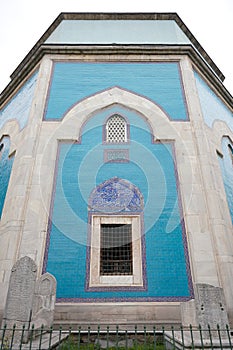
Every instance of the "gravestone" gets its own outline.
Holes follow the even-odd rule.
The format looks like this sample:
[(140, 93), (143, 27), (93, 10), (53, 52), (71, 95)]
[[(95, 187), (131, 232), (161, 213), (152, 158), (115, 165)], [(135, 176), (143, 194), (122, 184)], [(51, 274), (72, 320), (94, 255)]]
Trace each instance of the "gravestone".
[[(216, 330), (218, 325), (221, 330), (221, 335), (222, 339), (227, 337), (226, 327), (229, 323), (225, 304), (225, 300), (222, 288), (213, 286), (208, 284), (195, 284), (195, 299), (185, 303), (182, 303), (181, 307), (182, 323), (184, 327), (191, 324), (194, 326), (201, 326), (203, 338), (209, 338), (208, 324), (211, 330)], [(212, 336), (218, 338), (218, 332), (212, 332)]]
[(35, 290), (33, 299), (32, 316), (32, 325), (33, 323), (36, 329), (42, 326), (49, 327), (53, 325), (54, 315), (55, 302), (56, 298), (56, 279), (50, 273), (45, 273), (36, 281)]
[[(17, 331), (17, 329), (22, 329), (23, 325), (25, 325), (25, 330), (29, 330), (31, 317), (33, 297), (35, 286), (37, 267), (34, 261), (30, 257), (26, 256), (18, 260), (14, 265), (11, 271), (6, 303), (5, 309), (3, 317), (2, 329), (6, 323), (8, 329), (9, 329), (5, 335), (5, 337), (12, 338), (12, 330), (14, 323), (16, 326), (16, 330), (14, 334), (14, 342), (20, 341), (22, 335), (22, 331)], [(23, 340), (27, 341), (28, 336), (28, 332), (26, 331), (24, 333)]]
[[(218, 324), (221, 330), (226, 330), (226, 325), (229, 324), (227, 313), (226, 311), (225, 300), (222, 288), (213, 286), (208, 284), (197, 284), (196, 289), (196, 298), (197, 300), (196, 305), (196, 309), (197, 319), (199, 323), (203, 329), (207, 329), (208, 325), (209, 325), (211, 329), (216, 329)], [(225, 331), (221, 333), (222, 338), (227, 336)]]

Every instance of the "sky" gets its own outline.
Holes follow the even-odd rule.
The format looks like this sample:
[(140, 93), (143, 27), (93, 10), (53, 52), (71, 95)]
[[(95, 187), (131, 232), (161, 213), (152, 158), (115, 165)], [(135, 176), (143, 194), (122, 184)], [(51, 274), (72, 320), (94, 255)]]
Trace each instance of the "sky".
[(233, 43), (232, 37), (233, 31), (233, 0), (145, 0), (141, 1), (137, 0), (49, 0), (0, 0), (0, 91), (2, 91), (10, 81), (10, 75), (16, 68), (58, 15), (62, 12), (177, 12), (186, 25), (225, 76), (224, 85), (233, 96), (233, 71), (232, 67)]

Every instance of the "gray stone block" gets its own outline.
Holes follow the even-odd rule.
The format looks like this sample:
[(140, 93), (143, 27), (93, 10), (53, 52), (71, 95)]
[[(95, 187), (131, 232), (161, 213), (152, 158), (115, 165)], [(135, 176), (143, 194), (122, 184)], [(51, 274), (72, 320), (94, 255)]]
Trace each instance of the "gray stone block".
[(35, 289), (33, 300), (32, 315), (32, 324), (34, 324), (35, 328), (40, 328), (43, 324), (46, 328), (52, 326), (54, 318), (54, 314), (56, 295), (56, 281), (55, 277), (48, 273), (44, 273), (36, 282)]
[(200, 325), (203, 331), (203, 337), (208, 338), (209, 336), (208, 325), (212, 331), (213, 329), (212, 335), (214, 337), (218, 337), (217, 328), (218, 325), (221, 330), (221, 335), (223, 338), (227, 336), (226, 327), (229, 323), (225, 304), (225, 300), (222, 288), (213, 286), (208, 284), (195, 284), (195, 299), (191, 301), (182, 304), (181, 306), (182, 322), (183, 326), (189, 326), (190, 323), (194, 326), (198, 326)]
[[(209, 324), (211, 329), (217, 329), (217, 324), (221, 330), (225, 330), (227, 324), (229, 324), (225, 303), (225, 299), (222, 288), (213, 286), (208, 284), (196, 284), (196, 313), (198, 322), (202, 328), (202, 329), (206, 330)], [(226, 332), (221, 332), (222, 337), (226, 337)], [(207, 332), (207, 333), (209, 337), (209, 332)]]
[[(23, 325), (25, 325), (25, 329), (29, 329), (30, 324), (32, 308), (32, 304), (35, 286), (37, 267), (34, 261), (29, 257), (25, 256), (18, 260), (14, 265), (11, 271), (6, 303), (2, 324), (2, 328), (7, 323), (8, 328), (12, 328), (15, 323), (16, 328), (14, 339), (15, 342), (20, 341), (22, 335), (21, 331), (16, 329), (21, 329)], [(23, 337), (24, 341), (27, 341), (28, 333), (29, 332), (25, 332)], [(7, 336), (10, 337), (12, 336), (12, 330), (7, 330)]]

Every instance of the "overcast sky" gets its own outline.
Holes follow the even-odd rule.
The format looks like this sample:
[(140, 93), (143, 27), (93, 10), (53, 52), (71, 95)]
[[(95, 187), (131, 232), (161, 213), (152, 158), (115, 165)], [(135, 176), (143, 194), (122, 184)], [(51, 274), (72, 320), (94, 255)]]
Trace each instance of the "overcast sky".
[(232, 36), (233, 32), (233, 0), (126, 0), (0, 0), (0, 91), (2, 91), (9, 82), (11, 74), (23, 59), (33, 46), (59, 14), (61, 12), (177, 12), (185, 24), (207, 52), (212, 59), (226, 77), (224, 84), (233, 95), (233, 40)]

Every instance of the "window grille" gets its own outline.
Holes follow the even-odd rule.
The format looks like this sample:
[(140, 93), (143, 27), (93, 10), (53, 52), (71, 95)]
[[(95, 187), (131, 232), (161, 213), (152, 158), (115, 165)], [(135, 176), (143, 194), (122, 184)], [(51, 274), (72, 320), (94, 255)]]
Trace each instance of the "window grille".
[(111, 143), (116, 143), (127, 142), (127, 126), (126, 122), (124, 118), (118, 115), (114, 115), (108, 119), (106, 126), (106, 142)]
[(132, 262), (132, 229), (130, 224), (101, 224), (100, 253), (100, 275), (133, 275)]

